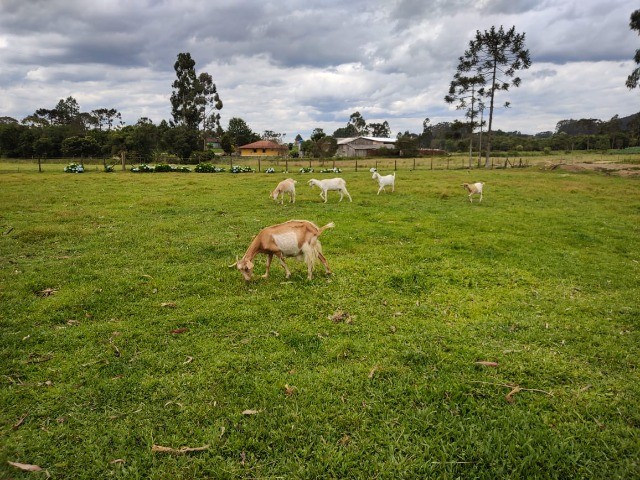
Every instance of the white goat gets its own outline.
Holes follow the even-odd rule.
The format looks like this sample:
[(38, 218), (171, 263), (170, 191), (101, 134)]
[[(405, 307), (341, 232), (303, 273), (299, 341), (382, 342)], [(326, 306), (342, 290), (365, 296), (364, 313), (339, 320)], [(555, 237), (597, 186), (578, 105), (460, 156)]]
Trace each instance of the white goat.
[(377, 193), (378, 195), (381, 191), (385, 190), (385, 186), (391, 186), (393, 193), (395, 190), (395, 173), (384, 176), (380, 175), (374, 167), (369, 170), (373, 173), (372, 178), (377, 180), (379, 185), (379, 189)]
[(334, 178), (332, 179), (327, 179), (319, 180), (315, 179), (311, 179), (307, 182), (311, 187), (315, 186), (319, 187), (321, 191), (320, 196), (324, 201), (325, 204), (327, 201), (327, 191), (331, 190), (335, 190), (340, 192), (340, 202), (343, 198), (343, 194), (346, 194), (351, 203), (352, 199), (346, 188), (346, 181), (341, 178)]
[(270, 195), (276, 202), (279, 196), (281, 196), (281, 205), (284, 201), (284, 194), (288, 193), (290, 197), (290, 203), (295, 203), (295, 185), (298, 181), (288, 178), (279, 183)]
[(285, 270), (287, 279), (291, 274), (284, 260), (285, 257), (295, 257), (299, 259), (303, 258), (307, 265), (308, 273), (308, 279), (311, 280), (313, 268), (318, 259), (323, 263), (327, 275), (332, 274), (326, 259), (322, 253), (322, 248), (318, 238), (325, 229), (332, 228), (336, 225), (331, 222), (319, 229), (314, 223), (304, 220), (290, 220), (290, 221), (265, 228), (258, 233), (249, 246), (244, 256), (229, 267), (237, 266), (246, 281), (250, 281), (253, 277), (254, 257), (259, 253), (267, 254), (266, 271), (262, 278), (268, 278), (271, 262), (274, 255), (278, 258)]
[(470, 184), (468, 183), (463, 183), (462, 185), (468, 193), (468, 198), (472, 204), (472, 196), (475, 194), (479, 194), (480, 196), (479, 202), (481, 202), (483, 197), (483, 190), (484, 182), (479, 182)]

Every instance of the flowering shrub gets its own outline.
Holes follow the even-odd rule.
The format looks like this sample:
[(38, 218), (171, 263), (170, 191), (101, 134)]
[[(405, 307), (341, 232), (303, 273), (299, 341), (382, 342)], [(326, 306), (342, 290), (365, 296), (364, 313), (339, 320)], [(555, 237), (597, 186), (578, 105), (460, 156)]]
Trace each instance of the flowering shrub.
[(182, 172), (186, 173), (191, 171), (188, 167), (184, 166), (175, 166), (167, 164), (162, 163), (155, 166), (149, 165), (143, 163), (137, 167), (133, 167), (130, 171), (137, 173), (142, 173), (165, 172)]
[(314, 169), (310, 167), (302, 167), (301, 169), (300, 167), (299, 173), (313, 173), (314, 171)]
[(108, 173), (114, 172), (114, 165), (106, 165), (105, 163), (104, 167), (104, 171)]
[(224, 168), (216, 166), (212, 164), (208, 163), (199, 163), (195, 168), (195, 172), (200, 173), (215, 173), (224, 172), (225, 170)]
[(144, 163), (136, 167), (131, 167), (131, 172), (138, 173), (147, 173), (154, 172), (154, 167)]
[(84, 172), (84, 168), (82, 164), (70, 163), (68, 166), (64, 167), (64, 172), (71, 173), (82, 173)]
[(232, 165), (232, 167), (230, 171), (232, 173), (252, 173), (255, 171), (251, 167), (245, 166), (236, 165)]
[(341, 169), (337, 167), (332, 167), (334, 168), (331, 168), (320, 170), (320, 173), (342, 173), (342, 171)]
[(275, 173), (275, 169), (272, 167), (270, 167), (265, 170), (265, 173)]

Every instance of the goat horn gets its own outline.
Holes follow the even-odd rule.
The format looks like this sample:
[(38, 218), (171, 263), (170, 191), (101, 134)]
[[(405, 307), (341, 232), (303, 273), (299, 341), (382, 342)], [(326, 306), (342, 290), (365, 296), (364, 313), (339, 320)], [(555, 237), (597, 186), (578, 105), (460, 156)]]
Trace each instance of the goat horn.
[(228, 268), (231, 268), (236, 266), (239, 260), (237, 254), (236, 256), (236, 262), (228, 266)]

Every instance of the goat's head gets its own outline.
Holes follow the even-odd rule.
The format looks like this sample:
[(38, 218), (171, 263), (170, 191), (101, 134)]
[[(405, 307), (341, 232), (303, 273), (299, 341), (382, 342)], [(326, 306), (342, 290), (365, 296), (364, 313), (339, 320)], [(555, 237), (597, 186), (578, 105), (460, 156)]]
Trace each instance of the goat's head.
[(252, 280), (253, 276), (253, 269), (254, 265), (252, 261), (243, 258), (238, 260), (233, 264), (228, 267), (235, 267), (242, 273), (244, 280), (248, 282), (248, 281)]
[(272, 200), (277, 200), (277, 198), (280, 193), (278, 190), (279, 189), (276, 189), (270, 193), (270, 198), (274, 199)]
[(318, 181), (315, 179), (311, 179), (308, 181), (308, 185), (312, 187), (313, 187), (313, 186), (318, 184)]

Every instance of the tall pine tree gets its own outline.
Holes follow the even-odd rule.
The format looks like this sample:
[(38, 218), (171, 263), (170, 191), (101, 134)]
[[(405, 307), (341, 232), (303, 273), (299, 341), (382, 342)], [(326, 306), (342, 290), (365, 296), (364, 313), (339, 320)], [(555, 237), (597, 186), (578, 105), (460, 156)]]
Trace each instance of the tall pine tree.
[[(450, 93), (444, 100), (449, 101), (462, 100), (469, 92), (473, 92), (472, 99), (477, 92), (480, 104), (484, 106), (482, 98), (488, 99), (489, 103), (488, 137), (487, 141), (485, 167), (489, 168), (490, 160), (495, 93), (499, 91), (508, 91), (511, 86), (518, 87), (522, 80), (514, 75), (519, 70), (529, 68), (531, 64), (529, 52), (525, 47), (525, 34), (517, 34), (514, 27), (505, 32), (502, 26), (497, 30), (492, 26), (490, 30), (482, 32), (477, 31), (474, 39), (470, 41), (469, 47), (459, 59), (459, 64), (450, 89)], [(472, 125), (474, 107), (471, 107)], [(505, 106), (509, 107), (509, 102), (505, 102)]]

